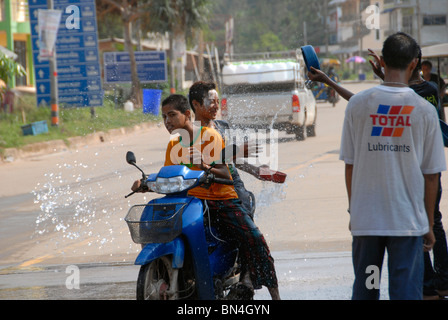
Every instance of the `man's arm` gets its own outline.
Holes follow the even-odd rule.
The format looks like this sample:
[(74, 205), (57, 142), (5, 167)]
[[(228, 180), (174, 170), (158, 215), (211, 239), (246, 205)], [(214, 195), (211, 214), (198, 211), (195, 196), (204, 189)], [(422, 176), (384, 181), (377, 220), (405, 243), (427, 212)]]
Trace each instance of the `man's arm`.
[(329, 86), (339, 93), (339, 95), (348, 101), (354, 94), (348, 90), (339, 85), (335, 82), (326, 74), (322, 71), (314, 68), (315, 67), (311, 67), (312, 72), (308, 72), (308, 78), (313, 81), (316, 81), (321, 82)]
[(346, 164), (345, 167), (345, 180), (347, 193), (349, 205), (350, 207), (351, 193), (352, 178), (353, 170), (353, 165), (351, 164)]
[[(345, 167), (345, 178), (347, 194), (348, 198), (348, 202), (349, 206), (348, 209), (348, 213), (351, 214), (350, 211), (351, 192), (352, 180), (353, 169), (353, 165), (349, 164), (346, 164)], [(351, 220), (349, 223), (348, 229), (351, 230)]]
[(430, 231), (424, 236), (424, 250), (429, 251), (433, 248), (435, 241), (435, 237), (433, 232), (434, 216), (435, 203), (436, 203), (438, 187), (439, 179), (439, 173), (435, 174), (425, 174), (424, 177), (425, 184), (424, 195), (424, 201), (426, 212), (428, 217), (429, 227)]

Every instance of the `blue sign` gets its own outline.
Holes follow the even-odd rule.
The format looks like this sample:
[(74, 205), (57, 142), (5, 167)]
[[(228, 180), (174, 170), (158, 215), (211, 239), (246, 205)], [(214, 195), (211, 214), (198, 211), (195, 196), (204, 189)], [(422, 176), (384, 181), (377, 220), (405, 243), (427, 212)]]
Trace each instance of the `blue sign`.
[[(140, 51), (134, 53), (137, 66), (137, 71), (139, 79), (141, 83), (152, 83), (167, 82), (167, 64), (165, 51)], [(131, 82), (131, 71), (129, 54), (126, 52), (105, 52), (103, 56), (104, 60), (104, 81), (107, 83), (127, 83)]]
[[(62, 14), (56, 42), (56, 53), (58, 84), (58, 93), (59, 103), (82, 107), (87, 106), (103, 106), (103, 92), (102, 88), (98, 44), (95, 0), (54, 0), (54, 9), (61, 10)], [(48, 9), (47, 0), (29, 0), (29, 11), (36, 80), (37, 105), (43, 104), (50, 105), (50, 68), (48, 59), (39, 57), (38, 9)]]

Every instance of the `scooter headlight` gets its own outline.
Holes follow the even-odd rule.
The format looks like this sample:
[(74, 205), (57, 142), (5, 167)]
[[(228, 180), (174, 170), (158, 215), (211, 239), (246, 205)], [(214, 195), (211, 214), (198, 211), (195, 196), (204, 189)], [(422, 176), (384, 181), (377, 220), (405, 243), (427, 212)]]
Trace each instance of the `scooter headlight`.
[(181, 176), (174, 177), (166, 178), (157, 177), (156, 181), (148, 182), (148, 187), (152, 190), (157, 193), (165, 194), (176, 193), (183, 191), (192, 187), (196, 183), (197, 179), (185, 179)]

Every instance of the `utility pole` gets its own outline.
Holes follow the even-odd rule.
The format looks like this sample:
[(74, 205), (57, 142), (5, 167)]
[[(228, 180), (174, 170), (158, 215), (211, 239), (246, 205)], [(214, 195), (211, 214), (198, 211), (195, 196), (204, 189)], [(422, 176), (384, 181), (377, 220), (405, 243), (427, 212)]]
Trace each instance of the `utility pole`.
[(328, 14), (328, 0), (324, 0), (324, 23), (325, 41), (325, 55), (328, 56), (329, 50), (329, 36), (327, 20)]
[[(50, 72), (50, 88), (51, 94), (50, 98), (51, 112), (51, 126), (59, 126), (59, 117), (58, 94), (57, 70), (56, 51), (56, 46), (54, 46), (53, 53), (49, 58)], [(48, 0), (47, 4), (49, 10), (54, 10), (54, 5), (53, 0)]]
[(174, 41), (173, 36), (174, 38), (173, 32), (170, 32), (169, 34), (170, 52), (169, 57), (170, 55), (170, 92), (171, 94), (175, 94), (176, 92), (176, 87), (175, 82), (176, 84), (175, 73), (175, 60), (174, 55), (175, 57), (174, 50)]
[(308, 44), (307, 35), (307, 22), (305, 21), (303, 21), (303, 31), (304, 41), (304, 45), (307, 45)]
[(421, 15), (420, 4), (420, 0), (416, 0), (416, 4), (417, 18), (417, 41), (420, 46), (422, 45), (421, 40)]

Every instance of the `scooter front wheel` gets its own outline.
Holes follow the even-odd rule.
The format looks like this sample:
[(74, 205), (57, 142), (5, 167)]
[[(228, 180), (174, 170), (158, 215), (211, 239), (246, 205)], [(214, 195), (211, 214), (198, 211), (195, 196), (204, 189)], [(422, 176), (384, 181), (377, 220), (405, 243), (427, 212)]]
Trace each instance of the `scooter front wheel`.
[(172, 261), (171, 257), (163, 256), (141, 267), (140, 270), (137, 281), (137, 300), (176, 300), (178, 293), (177, 283), (178, 271), (177, 269), (172, 268)]

